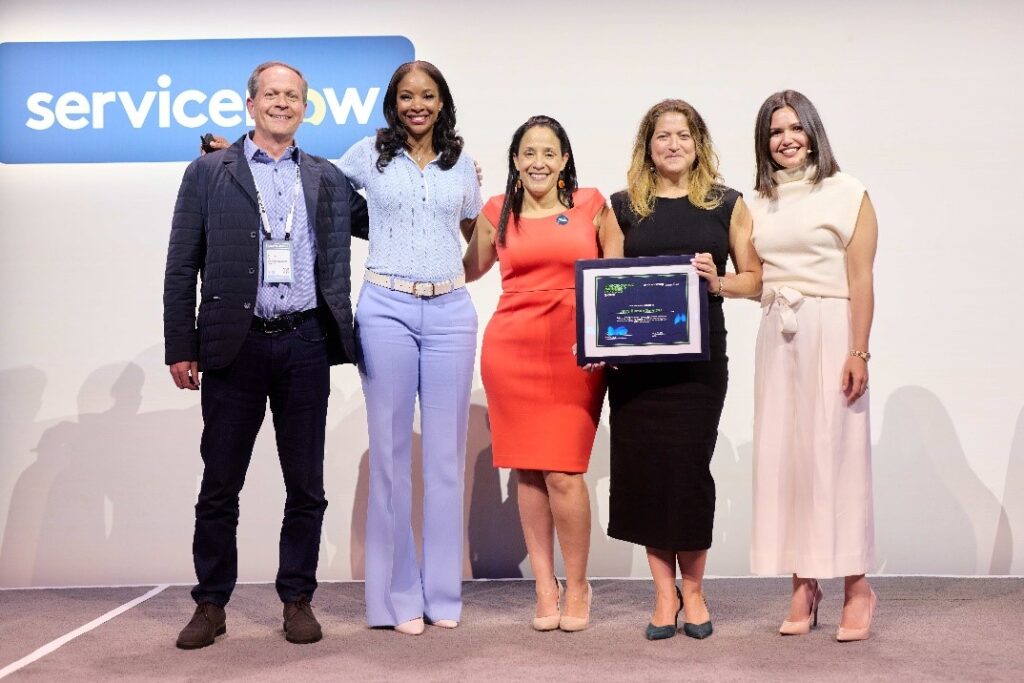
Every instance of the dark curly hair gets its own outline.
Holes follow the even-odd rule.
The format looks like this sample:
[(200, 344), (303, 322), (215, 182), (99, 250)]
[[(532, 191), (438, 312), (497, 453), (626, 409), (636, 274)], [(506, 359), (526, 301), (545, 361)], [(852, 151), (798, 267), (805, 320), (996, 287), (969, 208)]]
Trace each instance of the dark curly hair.
[(562, 125), (554, 118), (544, 115), (537, 115), (531, 117), (514, 132), (508, 152), (508, 175), (504, 199), (497, 228), (499, 245), (504, 246), (510, 216), (518, 225), (525, 192), (521, 184), (517, 183), (519, 175), (515, 157), (518, 153), (521, 142), (526, 132), (535, 127), (541, 126), (550, 129), (558, 138), (563, 154), (568, 154), (568, 160), (559, 178), (564, 182), (564, 187), (558, 187), (558, 200), (567, 208), (574, 208), (573, 195), (578, 188), (578, 184), (574, 158), (568, 136)]
[(427, 74), (437, 85), (442, 106), (432, 130), (432, 146), (439, 155), (438, 165), (444, 170), (451, 169), (458, 160), (465, 142), (456, 132), (456, 107), (446, 80), (438, 68), (429, 62), (417, 60), (405, 63), (398, 67), (391, 78), (382, 103), (383, 114), (389, 127), (377, 130), (375, 147), (379, 155), (376, 166), (381, 173), (392, 159), (406, 149), (408, 133), (398, 116), (397, 107), (397, 92), (399, 84), (406, 74), (414, 70), (420, 70)]

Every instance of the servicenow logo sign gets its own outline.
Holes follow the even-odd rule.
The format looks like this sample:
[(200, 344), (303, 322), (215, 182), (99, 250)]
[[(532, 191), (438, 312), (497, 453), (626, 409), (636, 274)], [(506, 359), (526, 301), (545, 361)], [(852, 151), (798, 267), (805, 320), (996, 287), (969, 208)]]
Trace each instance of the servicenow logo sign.
[(0, 44), (0, 163), (71, 163), (185, 161), (196, 157), (200, 133), (211, 131), (233, 140), (253, 126), (245, 107), (247, 78), (256, 65), (271, 60), (291, 63), (302, 71), (310, 85), (306, 120), (297, 133), (297, 141), (307, 152), (335, 158), (356, 141), (386, 124), (381, 113), (381, 99), (396, 66), (414, 58), (413, 44), (403, 36), (365, 37)]

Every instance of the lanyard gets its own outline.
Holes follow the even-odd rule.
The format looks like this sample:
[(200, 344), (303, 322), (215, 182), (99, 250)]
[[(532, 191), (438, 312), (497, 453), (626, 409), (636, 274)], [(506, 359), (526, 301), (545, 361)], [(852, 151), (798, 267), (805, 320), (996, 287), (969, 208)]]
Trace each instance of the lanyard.
[[(297, 161), (294, 168), (296, 168), (291, 205), (285, 223), (285, 231), (284, 240), (290, 240), (297, 198), (301, 193), (301, 188), (300, 167)], [(270, 221), (262, 196), (257, 186), (257, 198), (258, 206), (261, 218), (261, 226), (267, 239), (273, 239), (271, 229)]]

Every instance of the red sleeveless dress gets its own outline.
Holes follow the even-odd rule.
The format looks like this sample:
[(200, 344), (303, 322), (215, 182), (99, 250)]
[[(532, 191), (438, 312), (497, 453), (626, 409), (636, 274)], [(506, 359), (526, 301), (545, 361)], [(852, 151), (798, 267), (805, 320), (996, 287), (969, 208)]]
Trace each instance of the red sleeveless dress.
[[(497, 246), (503, 290), (498, 306), (485, 331), (482, 350), (481, 373), (487, 396), (494, 467), (582, 473), (587, 470), (605, 392), (603, 370), (588, 373), (577, 365), (571, 349), (575, 341), (575, 260), (599, 258), (599, 248), (594, 220), (606, 201), (596, 189), (581, 188), (574, 195), (574, 207), (552, 216), (536, 219), (523, 218), (508, 226), (505, 246)], [(497, 228), (504, 196), (494, 196), (483, 207), (484, 216)]]

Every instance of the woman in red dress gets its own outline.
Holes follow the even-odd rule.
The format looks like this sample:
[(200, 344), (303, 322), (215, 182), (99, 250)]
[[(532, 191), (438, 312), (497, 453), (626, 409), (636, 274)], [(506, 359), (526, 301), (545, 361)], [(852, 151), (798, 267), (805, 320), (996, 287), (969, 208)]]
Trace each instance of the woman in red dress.
[[(590, 534), (590, 502), (583, 476), (588, 466), (605, 391), (603, 370), (578, 368), (573, 353), (575, 338), (575, 260), (622, 256), (622, 234), (602, 195), (596, 189), (578, 189), (574, 162), (568, 137), (559, 122), (547, 116), (534, 116), (516, 130), (509, 149), (509, 170), (506, 194), (492, 197), (484, 207), (464, 259), (467, 281), (477, 280), (498, 260), (502, 279), (502, 297), (484, 335), (481, 369), (488, 400), (494, 466), (517, 469), (520, 516), (533, 573), (536, 578), (537, 604), (534, 629), (578, 631), (588, 627), (592, 591), (586, 577)], [(553, 543), (556, 529), (566, 569), (566, 591), (554, 576)]]

